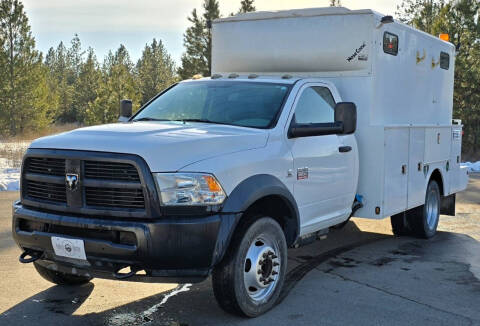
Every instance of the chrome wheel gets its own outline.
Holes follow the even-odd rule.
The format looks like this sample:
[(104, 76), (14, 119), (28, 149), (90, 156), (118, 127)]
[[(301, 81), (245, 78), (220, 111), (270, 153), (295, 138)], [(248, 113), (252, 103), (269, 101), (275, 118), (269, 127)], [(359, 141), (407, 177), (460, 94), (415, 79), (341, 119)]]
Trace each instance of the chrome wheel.
[(244, 217), (235, 231), (236, 235), (232, 241), (231, 246), (222, 262), (215, 267), (212, 276), (212, 282), (214, 295), (221, 307), (226, 311), (249, 317), (256, 317), (271, 309), (278, 302), (285, 279), (287, 267), (287, 244), (284, 231), (278, 222), (271, 217), (251, 215)]
[(261, 234), (252, 242), (247, 252), (244, 262), (244, 283), (246, 291), (251, 299), (255, 302), (259, 302), (264, 301), (270, 297), (274, 290), (278, 282), (279, 276), (281, 269), (281, 260), (279, 256), (279, 248), (277, 243), (267, 235)]
[(436, 227), (439, 215), (440, 204), (439, 199), (438, 188), (436, 187), (431, 187), (428, 191), (427, 199), (425, 204), (427, 224), (430, 230), (432, 230)]

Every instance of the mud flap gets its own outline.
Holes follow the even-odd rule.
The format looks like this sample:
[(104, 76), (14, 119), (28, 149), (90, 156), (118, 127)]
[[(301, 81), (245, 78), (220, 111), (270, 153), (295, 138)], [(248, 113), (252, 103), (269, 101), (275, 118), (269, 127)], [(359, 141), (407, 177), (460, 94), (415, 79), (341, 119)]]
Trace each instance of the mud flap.
[(442, 197), (441, 200), (440, 214), (444, 215), (455, 216), (455, 209), (456, 195), (455, 193), (448, 196)]

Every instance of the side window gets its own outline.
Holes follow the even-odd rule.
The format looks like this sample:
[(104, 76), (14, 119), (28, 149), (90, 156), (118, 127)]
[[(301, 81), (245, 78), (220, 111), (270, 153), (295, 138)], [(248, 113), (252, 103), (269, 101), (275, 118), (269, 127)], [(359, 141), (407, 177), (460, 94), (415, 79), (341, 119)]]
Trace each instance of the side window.
[(383, 51), (388, 54), (390, 54), (396, 56), (398, 53), (398, 36), (394, 34), (388, 32), (384, 32), (383, 41)]
[(440, 67), (443, 69), (448, 70), (449, 68), (449, 58), (450, 60), (449, 54), (445, 52), (441, 52), (440, 55)]
[(335, 102), (329, 89), (325, 87), (314, 86), (308, 88), (303, 91), (299, 99), (295, 110), (294, 121), (299, 124), (322, 123), (330, 123), (334, 122), (334, 112)]

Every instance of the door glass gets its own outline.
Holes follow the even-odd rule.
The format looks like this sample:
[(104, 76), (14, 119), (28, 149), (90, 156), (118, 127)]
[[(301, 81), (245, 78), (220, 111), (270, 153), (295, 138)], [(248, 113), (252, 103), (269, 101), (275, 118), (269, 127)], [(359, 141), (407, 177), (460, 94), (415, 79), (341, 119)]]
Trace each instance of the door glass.
[(334, 112), (335, 102), (328, 88), (319, 86), (314, 86), (308, 88), (303, 91), (300, 97), (295, 110), (294, 121), (299, 124), (322, 123), (330, 123), (334, 122)]

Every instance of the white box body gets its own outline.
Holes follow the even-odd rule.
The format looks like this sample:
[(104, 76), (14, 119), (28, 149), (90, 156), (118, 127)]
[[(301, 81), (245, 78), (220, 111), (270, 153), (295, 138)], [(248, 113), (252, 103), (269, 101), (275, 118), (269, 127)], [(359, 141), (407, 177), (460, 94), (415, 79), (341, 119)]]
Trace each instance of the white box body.
[[(423, 204), (427, 184), (432, 172), (437, 168), (443, 176), (443, 194), (448, 195), (466, 188), (468, 178), (465, 169), (460, 169), (461, 135), (461, 126), (452, 123), (455, 48), (452, 44), (397, 22), (381, 23), (382, 15), (370, 10), (349, 10), (345, 8), (320, 8), (273, 12), (252, 13), (216, 20), (213, 25), (212, 74), (231, 74), (290, 75), (294, 78), (314, 78), (332, 83), (337, 89), (343, 101), (354, 102), (357, 107), (357, 128), (356, 135), (359, 153), (359, 176), (357, 194), (362, 196), (364, 206), (355, 213), (356, 217), (383, 218)], [(385, 31), (398, 36), (398, 55), (385, 54), (383, 47), (383, 39)], [(449, 69), (440, 68), (440, 52), (449, 55)]]

